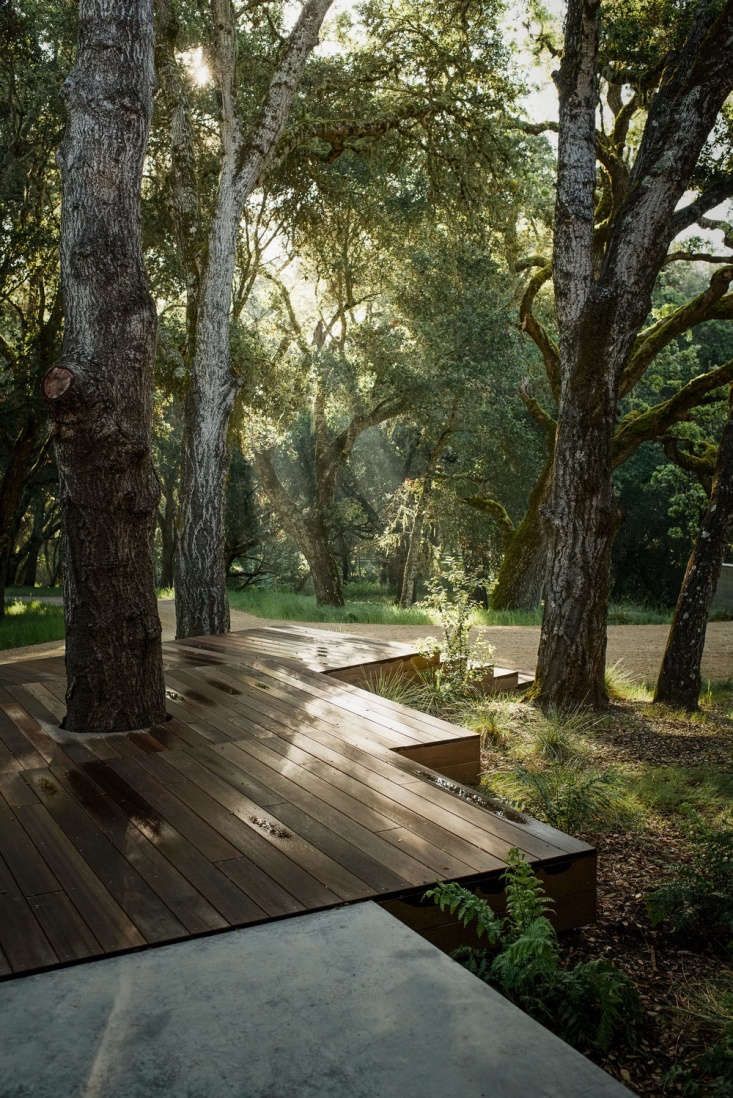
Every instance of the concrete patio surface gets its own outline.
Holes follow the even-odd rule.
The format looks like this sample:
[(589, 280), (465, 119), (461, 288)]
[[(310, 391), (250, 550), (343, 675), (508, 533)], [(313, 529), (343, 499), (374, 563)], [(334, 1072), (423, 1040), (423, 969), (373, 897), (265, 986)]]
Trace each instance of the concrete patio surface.
[(620, 1098), (629, 1091), (373, 903), (368, 902), (12, 980), (0, 985), (0, 1098), (325, 1098), (598, 1098)]

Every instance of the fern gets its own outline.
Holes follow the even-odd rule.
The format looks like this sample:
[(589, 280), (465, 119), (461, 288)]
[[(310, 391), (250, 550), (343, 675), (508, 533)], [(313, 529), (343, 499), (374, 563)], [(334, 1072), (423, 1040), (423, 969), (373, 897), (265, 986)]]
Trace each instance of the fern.
[(557, 985), (557, 1011), (562, 1035), (574, 1045), (593, 1046), (605, 1052), (618, 1037), (628, 1040), (632, 1037), (640, 1016), (639, 1002), (636, 990), (630, 980), (606, 960), (594, 959), (562, 972)]
[(423, 896), (427, 899), (432, 899), (442, 911), (448, 911), (466, 928), (473, 925), (477, 938), (486, 937), (488, 943), (493, 946), (501, 939), (503, 923), (486, 901), (456, 883), (442, 883), (427, 891)]
[(509, 854), (505, 876), (505, 885), (508, 919), (513, 936), (519, 936), (535, 921), (545, 916), (552, 903), (546, 895), (540, 881), (520, 851), (513, 849)]
[(501, 920), (486, 902), (456, 883), (439, 885), (425, 893), (444, 911), (449, 911), (466, 927), (474, 924), (478, 936), (485, 935), (488, 948), (461, 948), (453, 956), (471, 972), (495, 988), (525, 1011), (579, 1048), (606, 1051), (613, 1043), (629, 1039), (633, 1034), (640, 1012), (637, 993), (631, 982), (606, 961), (594, 960), (563, 969), (557, 935), (546, 915), (549, 903), (540, 882), (519, 850), (511, 850), (505, 875), (508, 918)]

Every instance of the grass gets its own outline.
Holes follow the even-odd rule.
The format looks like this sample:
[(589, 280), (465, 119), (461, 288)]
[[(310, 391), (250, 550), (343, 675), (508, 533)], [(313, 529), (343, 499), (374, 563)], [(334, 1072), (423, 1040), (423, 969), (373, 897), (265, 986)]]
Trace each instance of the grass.
[(229, 590), (230, 608), (265, 618), (295, 621), (397, 625), (435, 625), (434, 617), (427, 611), (417, 606), (402, 610), (387, 597), (374, 593), (370, 599), (351, 599), (352, 590), (347, 588), (347, 604), (343, 607), (318, 606), (313, 596), (275, 589), (250, 587), (240, 591)]
[(636, 773), (627, 775), (625, 781), (628, 791), (639, 803), (644, 814), (654, 813), (664, 817), (693, 818), (704, 817), (714, 823), (726, 818), (733, 804), (733, 771), (705, 764), (696, 766), (647, 766)]
[(26, 597), (30, 596), (37, 599), (49, 597), (61, 597), (63, 593), (60, 586), (55, 587), (39, 586), (33, 587), (25, 586), (13, 586), (5, 588), (6, 599), (11, 600), (20, 596)]
[(15, 601), (6, 606), (5, 615), (0, 621), (0, 650), (58, 640), (64, 638), (64, 627), (63, 608), (59, 605), (51, 605), (37, 601), (22, 602)]
[[(319, 606), (312, 595), (277, 589), (252, 587), (241, 590), (230, 589), (230, 607), (265, 618), (285, 620), (400, 625), (437, 625), (436, 615), (419, 604), (407, 609), (401, 609), (395, 605), (392, 593), (380, 586), (366, 581), (357, 581), (345, 586), (346, 605), (341, 608)], [(532, 610), (498, 610), (475, 607), (470, 621), (475, 625), (500, 626), (537, 626), (541, 624), (543, 610), (539, 607)], [(609, 608), (608, 624), (669, 624), (672, 611), (627, 603), (612, 603)]]

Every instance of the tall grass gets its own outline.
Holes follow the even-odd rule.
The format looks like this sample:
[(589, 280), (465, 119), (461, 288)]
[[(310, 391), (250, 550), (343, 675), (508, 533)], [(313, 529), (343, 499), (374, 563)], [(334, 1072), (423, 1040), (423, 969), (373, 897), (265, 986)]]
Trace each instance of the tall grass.
[(416, 606), (402, 610), (392, 602), (375, 599), (371, 601), (349, 600), (344, 607), (319, 606), (312, 595), (262, 588), (246, 588), (240, 591), (230, 590), (229, 595), (231, 607), (263, 618), (313, 622), (358, 623), (393, 625), (434, 625), (433, 616), (421, 607)]
[(51, 605), (37, 601), (24, 602), (15, 601), (6, 606), (5, 615), (0, 621), (0, 650), (8, 649), (62, 639), (64, 635), (64, 625), (63, 608), (58, 605)]

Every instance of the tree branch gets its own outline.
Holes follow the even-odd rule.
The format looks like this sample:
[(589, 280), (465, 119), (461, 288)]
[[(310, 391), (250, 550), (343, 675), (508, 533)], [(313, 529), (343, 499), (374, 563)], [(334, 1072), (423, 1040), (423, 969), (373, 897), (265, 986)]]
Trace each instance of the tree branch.
[(627, 460), (643, 442), (656, 439), (665, 434), (673, 424), (689, 418), (691, 411), (700, 404), (706, 395), (733, 381), (733, 358), (722, 365), (695, 377), (670, 398), (640, 413), (633, 412), (623, 418), (618, 425), (614, 437), (614, 465), (617, 466)]
[(733, 295), (724, 296), (733, 278), (733, 265), (721, 268), (713, 274), (708, 287), (704, 292), (639, 333), (634, 344), (622, 377), (620, 389), (621, 395), (628, 393), (638, 381), (660, 350), (681, 334), (705, 320), (722, 319), (733, 314)]
[(534, 273), (528, 283), (521, 300), (519, 310), (519, 327), (529, 335), (541, 352), (547, 375), (553, 395), (558, 396), (560, 385), (560, 364), (559, 349), (545, 328), (533, 314), (532, 307), (540, 288), (551, 278), (552, 272), (550, 265), (545, 265)]

